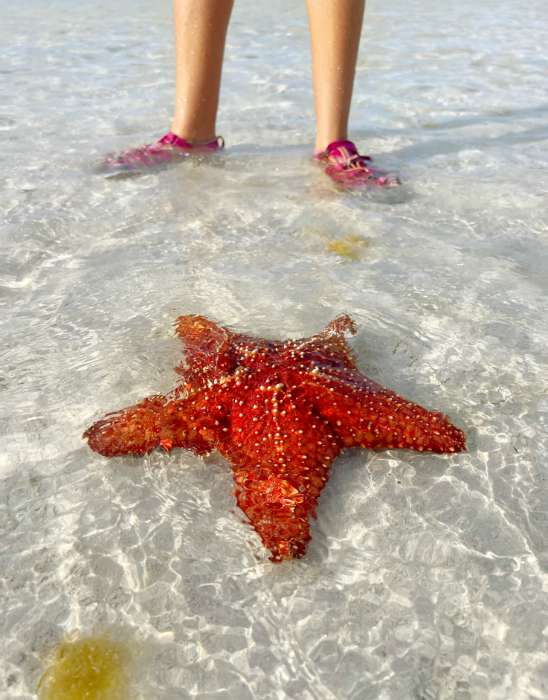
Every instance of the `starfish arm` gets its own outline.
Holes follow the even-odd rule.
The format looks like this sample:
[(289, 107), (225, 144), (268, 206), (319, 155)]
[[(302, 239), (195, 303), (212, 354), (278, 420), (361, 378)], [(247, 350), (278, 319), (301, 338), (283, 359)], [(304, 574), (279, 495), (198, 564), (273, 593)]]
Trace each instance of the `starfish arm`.
[(185, 347), (186, 353), (203, 352), (208, 354), (217, 352), (222, 345), (229, 341), (233, 333), (203, 316), (195, 315), (184, 315), (178, 317), (175, 322), (176, 333), (182, 341)]
[(450, 422), (444, 414), (430, 411), (367, 379), (357, 371), (345, 370), (321, 375), (313, 382), (312, 392), (319, 412), (328, 420), (347, 447), (361, 447), (373, 449), (400, 448), (441, 453), (461, 452), (466, 448), (464, 433)]
[(174, 400), (169, 396), (158, 395), (147, 398), (138, 404), (107, 415), (89, 428), (83, 435), (93, 450), (107, 457), (131, 454), (136, 455), (143, 455), (160, 446), (169, 451), (175, 447), (187, 448), (199, 454), (208, 453), (213, 449), (221, 416), (220, 406), (213, 410), (208, 396), (199, 393), (185, 399)]
[(347, 333), (355, 335), (357, 331), (356, 325), (352, 318), (347, 314), (342, 314), (337, 317), (328, 323), (320, 333), (323, 337), (336, 335), (343, 336)]
[(160, 427), (163, 410), (166, 400), (164, 396), (159, 395), (150, 397), (135, 405), (107, 415), (88, 428), (83, 435), (93, 450), (107, 457), (129, 454), (141, 455), (149, 452), (160, 444)]
[(289, 356), (312, 365), (317, 364), (350, 369), (356, 369), (355, 357), (346, 339), (347, 335), (356, 333), (356, 327), (349, 315), (341, 315), (332, 321), (319, 333), (310, 337), (297, 341), (286, 342), (289, 352)]
[(282, 389), (261, 387), (243, 406), (238, 406), (231, 419), (231, 432), (226, 443), (219, 447), (220, 451), (232, 464), (237, 502), (271, 554), (271, 560), (276, 562), (303, 556), (310, 538), (310, 518), (315, 516), (317, 500), (328, 479), (331, 463), (340, 452), (342, 444), (327, 422), (315, 413), (308, 402), (295, 399)]
[[(309, 467), (306, 472), (292, 477), (285, 474), (277, 474), (271, 470), (261, 470), (254, 467), (236, 465), (233, 470), (235, 485), (235, 494), (238, 506), (243, 511), (258, 534), (263, 544), (271, 553), (270, 559), (274, 562), (303, 557), (310, 539), (310, 518), (315, 517), (317, 500), (327, 480), (329, 465), (322, 464)], [(306, 481), (306, 490), (299, 488), (299, 481)]]
[(231, 362), (230, 350), (235, 334), (202, 316), (193, 315), (179, 316), (175, 322), (176, 333), (183, 342), (185, 353), (185, 360), (175, 370), (194, 386), (205, 386), (210, 378), (220, 371), (229, 371)]
[(311, 337), (311, 346), (316, 346), (321, 351), (324, 362), (330, 360), (338, 365), (342, 365), (347, 368), (355, 369), (356, 365), (355, 356), (347, 342), (346, 335), (356, 335), (356, 326), (351, 317), (345, 314), (337, 317), (333, 320), (317, 335)]

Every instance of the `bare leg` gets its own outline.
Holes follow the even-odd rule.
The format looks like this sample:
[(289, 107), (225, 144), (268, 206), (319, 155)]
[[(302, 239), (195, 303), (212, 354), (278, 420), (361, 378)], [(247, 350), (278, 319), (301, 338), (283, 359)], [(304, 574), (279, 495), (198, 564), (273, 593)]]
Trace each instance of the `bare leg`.
[(348, 122), (356, 63), (364, 12), (365, 0), (307, 0), (312, 48), (313, 79), (317, 125), (316, 151), (323, 151), (328, 144), (334, 141), (347, 138)]
[(215, 127), (219, 96), (226, 33), (234, 0), (174, 0), (174, 11), (176, 54), (176, 95), (172, 131), (179, 136), (191, 142), (211, 141), (216, 136)]

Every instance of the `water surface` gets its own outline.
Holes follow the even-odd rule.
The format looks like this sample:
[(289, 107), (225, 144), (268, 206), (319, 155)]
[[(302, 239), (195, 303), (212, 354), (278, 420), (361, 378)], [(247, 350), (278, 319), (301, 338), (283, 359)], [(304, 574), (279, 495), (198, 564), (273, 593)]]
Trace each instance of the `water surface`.
[[(400, 202), (334, 192), (310, 160), (313, 126), (305, 4), (284, 0), (237, 2), (228, 42), (219, 129), (229, 146), (222, 158), (123, 180), (107, 180), (92, 172), (102, 153), (159, 137), (167, 128), (173, 85), (169, 3), (82, 3), (30, 0), (6, 8), (0, 30), (1, 230), (0, 289), (2, 320), (0, 496), (2, 533), (0, 552), (1, 699), (30, 700), (49, 650), (75, 629), (84, 635), (111, 629), (146, 648), (139, 685), (142, 700), (218, 699), (387, 700), (535, 700), (548, 697), (547, 341), (548, 57), (548, 11), (544, 2), (407, 2), (370, 2), (355, 91), (352, 135), (382, 163), (398, 169), (409, 184)], [(312, 333), (342, 311), (352, 314), (361, 329), (353, 344), (365, 373), (420, 403), (446, 412), (469, 434), (469, 453), (448, 458), (394, 451), (348, 453), (337, 461), (320, 505), (309, 553), (302, 561), (273, 566), (233, 503), (230, 470), (217, 454), (203, 460), (183, 452), (107, 461), (89, 451), (79, 436), (88, 425), (106, 412), (172, 386), (181, 351), (170, 324), (180, 313), (200, 313), (245, 332), (284, 338)]]

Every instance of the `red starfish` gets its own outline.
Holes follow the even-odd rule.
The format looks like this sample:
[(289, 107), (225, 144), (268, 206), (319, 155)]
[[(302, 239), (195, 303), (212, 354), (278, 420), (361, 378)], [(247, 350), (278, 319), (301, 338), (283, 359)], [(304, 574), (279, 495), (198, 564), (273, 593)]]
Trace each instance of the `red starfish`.
[(108, 457), (129, 454), (142, 455), (161, 445), (166, 451), (179, 446), (203, 455), (216, 449), (232, 463), (236, 500), (271, 553), (272, 562), (304, 556), (309, 537), (309, 516), (315, 517), (316, 502), (328, 478), (330, 465), (344, 447), (385, 448), (407, 448), (420, 451), (457, 452), (465, 449), (465, 435), (442, 414), (430, 412), (369, 380), (359, 372), (344, 337), (345, 331), (355, 333), (355, 325), (348, 316), (340, 316), (318, 334), (301, 340), (270, 341), (237, 334), (201, 316), (181, 316), (175, 325), (186, 348), (186, 362), (176, 369), (184, 379), (170, 394), (152, 396), (136, 405), (106, 416), (84, 432), (92, 449)]

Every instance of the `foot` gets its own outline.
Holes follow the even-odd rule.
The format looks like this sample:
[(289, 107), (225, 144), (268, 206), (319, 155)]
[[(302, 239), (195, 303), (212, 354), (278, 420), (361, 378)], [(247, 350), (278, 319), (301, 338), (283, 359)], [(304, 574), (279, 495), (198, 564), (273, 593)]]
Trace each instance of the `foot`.
[(146, 169), (171, 162), (191, 153), (196, 154), (212, 153), (224, 148), (224, 140), (220, 136), (208, 142), (191, 143), (170, 131), (154, 143), (127, 150), (120, 153), (108, 154), (103, 162), (103, 170), (112, 173)]
[(358, 150), (353, 142), (346, 140), (339, 140), (329, 144), (325, 150), (318, 153), (314, 156), (324, 167), (325, 172), (336, 184), (348, 189), (368, 187), (394, 187), (401, 184), (398, 176), (378, 169), (372, 165), (372, 159), (368, 156), (359, 154)]

